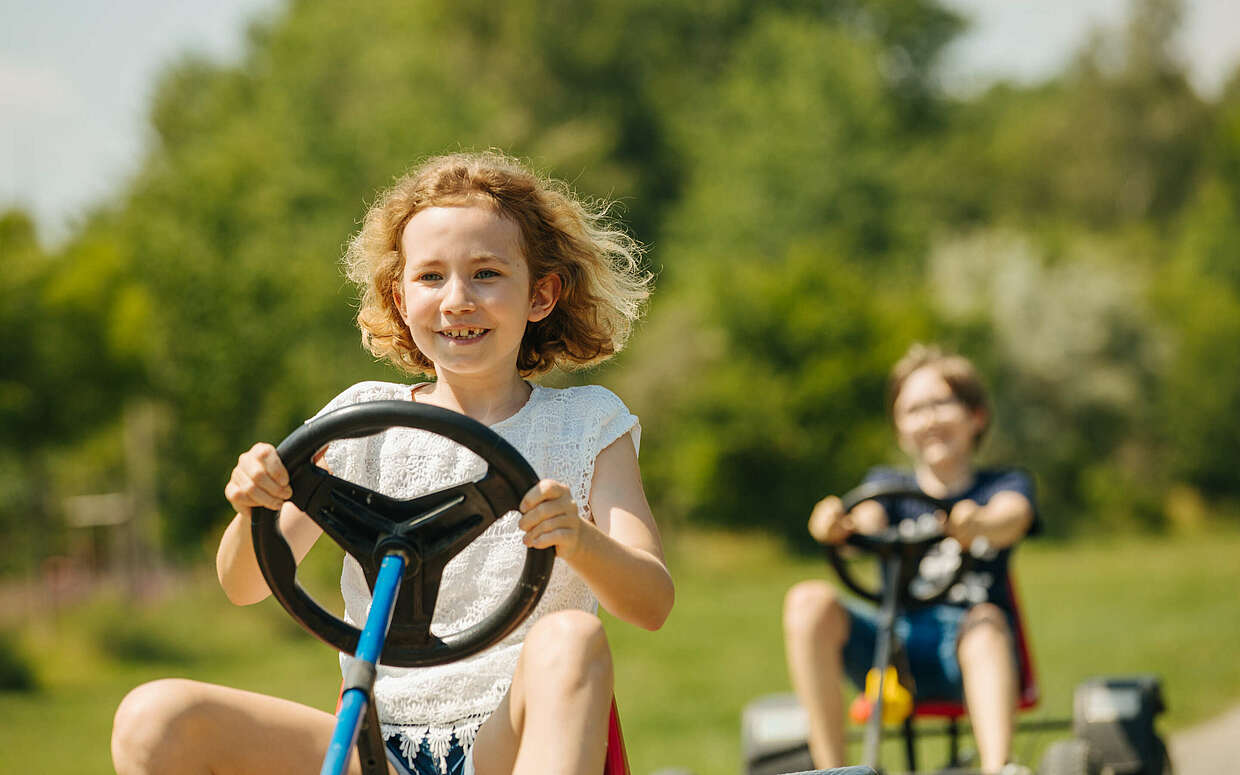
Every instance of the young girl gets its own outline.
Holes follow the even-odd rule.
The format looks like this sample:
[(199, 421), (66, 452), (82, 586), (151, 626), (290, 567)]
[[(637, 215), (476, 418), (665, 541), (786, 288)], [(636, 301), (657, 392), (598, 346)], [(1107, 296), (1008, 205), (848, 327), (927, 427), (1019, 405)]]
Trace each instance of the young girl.
[[(896, 623), (896, 634), (903, 640), (920, 700), (965, 700), (971, 716), (983, 773), (1000, 772), (1007, 761), (1019, 683), (1010, 621), (1015, 609), (1007, 584), (1009, 549), (1036, 525), (1032, 480), (1019, 469), (977, 469), (972, 460), (991, 419), (988, 399), (980, 378), (969, 360), (916, 344), (893, 368), (889, 382), (889, 408), (900, 445), (913, 461), (912, 471), (874, 468), (865, 481), (893, 481), (953, 504), (944, 529), (966, 549), (986, 550), (974, 570), (946, 603), (908, 613)], [(825, 768), (844, 764), (844, 726), (840, 679), (843, 671), (861, 688), (874, 654), (876, 627), (874, 614), (840, 602), (833, 587), (822, 581), (805, 581), (793, 587), (786, 596), (784, 612), (785, 640), (791, 680), (809, 719), (811, 754), (816, 767)], [(808, 530), (819, 542), (840, 544), (853, 532), (879, 533), (890, 522), (917, 517), (923, 508), (909, 501), (863, 502), (845, 515), (839, 498), (831, 495), (814, 506)]]
[[(374, 694), (393, 771), (487, 775), (569, 773), (596, 775), (602, 771), (612, 688), (611, 654), (595, 610), (599, 603), (619, 618), (655, 631), (673, 606), (673, 586), (663, 559), (659, 535), (643, 492), (637, 459), (640, 426), (617, 397), (599, 386), (549, 390), (525, 380), (555, 367), (575, 368), (602, 362), (621, 348), (647, 292), (648, 277), (636, 268), (637, 244), (558, 183), (542, 179), (496, 152), (435, 157), (403, 177), (371, 208), (346, 254), (349, 276), (363, 287), (359, 324), (368, 350), (412, 373), (434, 374), (435, 381), (407, 385), (368, 381), (348, 388), (322, 411), (364, 401), (395, 398), (457, 410), (491, 427), (519, 450), (543, 478), (522, 501), (447, 566), (434, 619), (436, 631), (459, 632), (492, 611), (513, 586), (528, 547), (555, 547), (557, 558), (549, 587), (533, 615), (505, 640), (479, 655), (448, 665), (418, 669), (380, 668)], [(327, 712), (266, 696), (182, 679), (142, 685), (127, 696), (116, 713), (111, 751), (118, 773), (300, 773), (318, 771), (336, 720)], [(269, 594), (251, 545), (250, 508), (280, 509), (280, 527), (300, 562), (318, 537), (321, 529), (291, 503), (287, 474), (271, 444), (260, 443), (241, 455), (224, 492), (237, 513), (220, 542), (216, 569), (227, 596), (238, 605), (259, 602)], [(338, 476), (404, 499), (478, 477), (483, 462), (461, 446), (426, 432), (394, 429), (369, 438), (331, 442), (319, 463)], [(360, 628), (369, 604), (369, 590), (357, 561), (346, 557), (341, 583), (348, 620)]]

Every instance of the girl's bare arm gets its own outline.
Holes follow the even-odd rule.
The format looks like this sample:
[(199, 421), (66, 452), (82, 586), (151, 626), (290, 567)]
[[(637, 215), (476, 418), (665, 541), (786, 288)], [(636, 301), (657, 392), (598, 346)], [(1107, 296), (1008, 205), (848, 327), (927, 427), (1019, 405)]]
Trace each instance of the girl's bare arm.
[(287, 472), (271, 444), (259, 443), (240, 456), (225, 489), (225, 495), (238, 512), (224, 532), (217, 554), (217, 576), (229, 600), (238, 605), (254, 604), (271, 594), (259, 568), (252, 541), (251, 509), (256, 506), (280, 511), (279, 527), (293, 552), (295, 562), (300, 563), (322, 532), (320, 527), (287, 499), (291, 494)]
[(671, 609), (674, 597), (673, 584), (665, 564), (659, 533), (642, 488), (636, 452), (631, 436), (626, 434), (598, 454), (590, 494), (590, 508), (595, 522), (582, 519), (567, 487), (553, 480), (543, 480), (528, 492), (521, 504), (521, 524), (527, 545), (542, 548), (554, 546), (558, 556), (566, 561), (590, 587), (604, 608), (617, 617), (652, 631), (662, 626)]

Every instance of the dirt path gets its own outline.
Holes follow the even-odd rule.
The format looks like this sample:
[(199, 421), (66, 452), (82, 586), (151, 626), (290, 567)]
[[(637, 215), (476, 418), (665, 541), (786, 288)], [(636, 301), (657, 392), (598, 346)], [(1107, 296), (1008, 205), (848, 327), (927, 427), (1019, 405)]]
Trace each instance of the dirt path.
[(1169, 744), (1175, 775), (1223, 775), (1240, 772), (1240, 705), (1236, 705), (1221, 715), (1207, 722), (1171, 735)]

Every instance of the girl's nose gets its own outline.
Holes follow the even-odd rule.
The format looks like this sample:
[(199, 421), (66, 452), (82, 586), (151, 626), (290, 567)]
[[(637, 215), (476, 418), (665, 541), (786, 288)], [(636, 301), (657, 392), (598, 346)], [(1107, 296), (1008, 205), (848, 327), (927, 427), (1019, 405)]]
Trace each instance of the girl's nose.
[(458, 277), (449, 279), (446, 285), (441, 306), (443, 311), (456, 313), (472, 311), (475, 307), (472, 290), (467, 279)]

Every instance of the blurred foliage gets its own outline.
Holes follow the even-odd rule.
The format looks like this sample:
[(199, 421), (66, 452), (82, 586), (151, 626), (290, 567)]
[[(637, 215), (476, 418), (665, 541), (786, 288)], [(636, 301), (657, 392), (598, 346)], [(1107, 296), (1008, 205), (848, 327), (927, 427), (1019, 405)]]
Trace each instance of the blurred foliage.
[(0, 630), (0, 692), (35, 692), (39, 687), (33, 661), (13, 634), (4, 630)]
[(603, 372), (552, 381), (597, 380), (615, 386), (644, 419), (644, 473), (660, 519), (767, 528), (799, 541), (808, 507), (824, 493), (845, 490), (873, 463), (898, 460), (882, 405), (886, 370), (913, 340), (941, 340), (975, 358), (991, 381), (998, 410), (987, 458), (1026, 465), (1040, 475), (1043, 512), (1052, 530), (1164, 528), (1185, 510), (1240, 512), (1240, 358), (1240, 76), (1213, 102), (1194, 94), (1170, 49), (1179, 7), (1175, 0), (1138, 0), (1125, 30), (1099, 34), (1061, 74), (1036, 87), (999, 86), (965, 99), (941, 89), (935, 63), (964, 23), (931, 0), (567, 3), (364, 0), (346, 12), (319, 0), (296, 0), (277, 18), (250, 28), (246, 56), (235, 66), (189, 57), (164, 71), (149, 109), (153, 137), (139, 174), (61, 248), (44, 250), (23, 212), (0, 215), (0, 526), (6, 538), (0, 572), (28, 567), (65, 546), (63, 496), (127, 489), (126, 408), (145, 402), (162, 406), (157, 502), (168, 548), (198, 554), (228, 515), (221, 488), (237, 454), (258, 439), (276, 441), (355, 379), (400, 378), (359, 351), (352, 297), (335, 260), (374, 194), (421, 157), (447, 151), (498, 146), (571, 183), (581, 194), (617, 199), (660, 280), (647, 320), (629, 351)]

